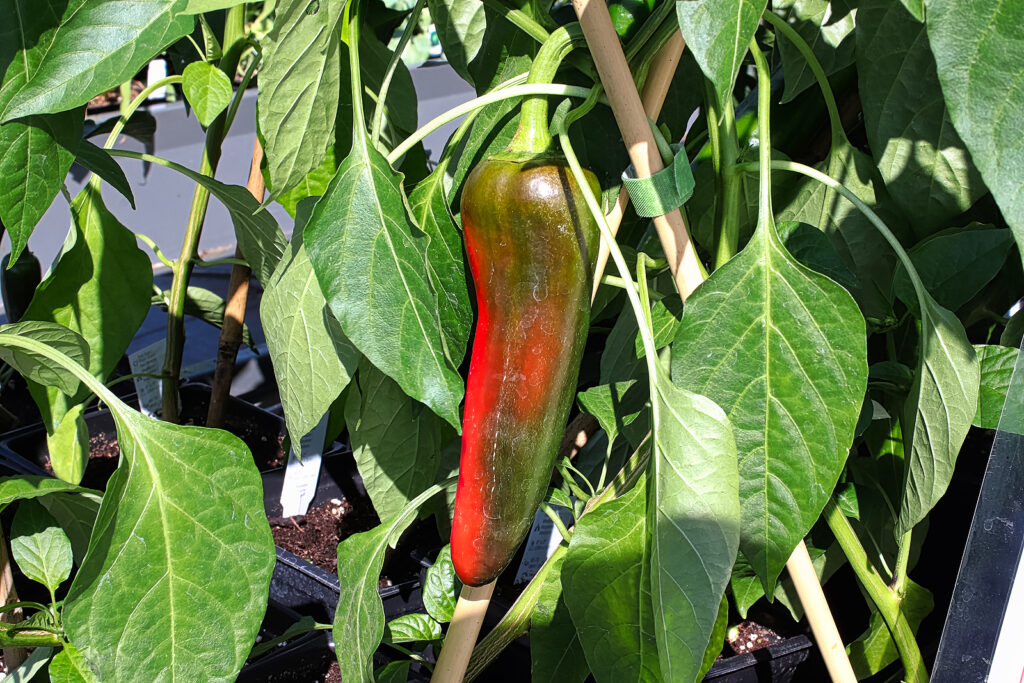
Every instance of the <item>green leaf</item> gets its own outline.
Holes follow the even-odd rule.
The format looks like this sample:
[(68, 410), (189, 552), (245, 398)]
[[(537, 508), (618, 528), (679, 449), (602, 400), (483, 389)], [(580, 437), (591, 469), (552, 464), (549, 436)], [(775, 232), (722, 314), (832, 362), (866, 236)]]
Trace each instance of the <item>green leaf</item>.
[(679, 0), (676, 4), (677, 16), (682, 34), (703, 72), (712, 82), (719, 101), (724, 102), (730, 98), (733, 84), (767, 4), (767, 0)]
[[(847, 647), (850, 662), (859, 681), (870, 677), (898, 659), (899, 653), (881, 614), (873, 609), (867, 630)], [(931, 592), (908, 579), (906, 585), (906, 592), (900, 604), (900, 612), (906, 616), (910, 628), (916, 632), (924, 618), (930, 614), (935, 606)]]
[[(11, 238), (12, 260), (16, 259), (24, 248), (35, 226), (50, 205), (63, 185), (81, 138), (84, 112), (77, 110), (50, 116), (32, 117), (0, 126), (0, 176), (5, 180), (0, 185), (0, 218)], [(60, 21), (58, 4), (31, 2), (24, 0), (0, 2), (0, 110), (6, 108), (12, 98), (34, 72)]]
[(216, 10), (229, 8), (243, 3), (246, 0), (187, 0), (186, 6), (181, 11), (185, 13), (193, 14), (197, 14), (209, 12)]
[(335, 648), (343, 680), (364, 681), (373, 679), (372, 657), (384, 634), (385, 620), (382, 601), (377, 588), (386, 550), (389, 546), (393, 547), (399, 537), (414, 519), (420, 506), (443, 489), (443, 484), (430, 488), (415, 499), (396, 517), (368, 531), (355, 534), (341, 542), (338, 547), (338, 574), (340, 582), (339, 608), (336, 613), (333, 632), (335, 643), (345, 643), (345, 647)]
[(258, 97), (258, 123), (266, 152), (269, 184), (275, 196), (293, 189), (332, 155), (329, 149), (338, 109), (341, 79), (340, 42), (337, 33), (343, 3), (314, 0), (283, 0), (277, 4), (273, 28), (264, 40), (264, 66), (260, 71), (260, 87)]
[[(998, 274), (1014, 244), (1012, 233), (1008, 229), (973, 223), (965, 228), (941, 232), (910, 249), (909, 255), (926, 288), (939, 305), (954, 311), (964, 305)], [(917, 309), (916, 294), (905, 269), (901, 265), (894, 275), (893, 291), (916, 313)]]
[[(218, 294), (201, 287), (187, 286), (184, 304), (184, 313), (219, 329), (223, 326), (224, 315), (226, 303)], [(169, 309), (171, 290), (162, 290), (159, 294), (154, 293), (152, 297), (152, 303), (159, 306), (165, 311)], [(242, 341), (251, 348), (255, 346), (249, 326), (243, 322), (242, 335)]]
[(1024, 253), (1024, 185), (1020, 181), (1024, 174), (1024, 148), (1020, 140), (1020, 131), (1024, 129), (1024, 107), (1019, 106), (1024, 96), (1024, 4), (1010, 0), (926, 0), (928, 37), (935, 60), (939, 79), (952, 122), (966, 146)]
[(233, 223), (238, 244), (253, 273), (261, 284), (269, 282), (287, 247), (287, 238), (269, 211), (260, 210), (260, 204), (245, 187), (225, 184), (185, 167), (177, 165), (173, 168), (205, 188), (225, 206)]
[(1011, 378), (1019, 353), (1019, 349), (1004, 346), (990, 345), (974, 345), (980, 365), (980, 388), (977, 411), (972, 422), (975, 426), (988, 429), (996, 429), (1007, 398)]
[[(104, 379), (113, 371), (149, 311), (152, 286), (152, 267), (148, 257), (138, 246), (135, 235), (118, 221), (105, 207), (100, 193), (98, 179), (93, 178), (71, 204), (73, 222), (69, 238), (57, 262), (38, 288), (23, 319), (58, 323), (81, 335), (90, 350), (86, 367), (93, 376)], [(48, 433), (52, 433), (69, 407), (84, 397), (84, 393), (69, 400), (61, 398), (55, 388), (46, 388), (46, 398), (42, 400), (38, 390), (32, 391), (42, 412)]]
[(71, 541), (75, 563), (80, 565), (87, 552), (89, 540), (102, 499), (102, 494), (90, 492), (81, 494), (61, 493), (55, 493), (41, 498), (40, 502), (60, 524)]
[(384, 638), (385, 642), (394, 643), (406, 643), (439, 640), (442, 635), (441, 625), (428, 615), (421, 613), (414, 613), (400, 616), (388, 622), (386, 626)]
[[(0, 347), (0, 358), (12, 366), (22, 375), (31, 381), (48, 386), (54, 386), (67, 395), (74, 395), (79, 390), (79, 380), (69, 371), (48, 358), (25, 349), (10, 347)], [(90, 363), (90, 348), (85, 339), (75, 332), (59, 324), (47, 322), (23, 321), (18, 323), (1, 327), (3, 333), (29, 337), (45, 343), (84, 367), (88, 367)]]
[(44, 585), (53, 593), (69, 576), (73, 565), (71, 544), (67, 536), (50, 514), (37, 501), (26, 501), (19, 505), (11, 526), (11, 555), (25, 576)]
[(4, 679), (6, 683), (29, 683), (35, 679), (35, 676), (47, 666), (53, 653), (53, 648), (39, 647), (33, 650), (25, 661), (16, 669), (8, 673), (7, 678)]
[(707, 648), (704, 654), (701, 667), (696, 680), (703, 680), (708, 671), (712, 668), (722, 651), (728, 629), (729, 605), (728, 598), (723, 595)]
[(456, 72), (481, 94), (502, 79), (495, 75), (504, 68), (510, 57), (534, 54), (538, 46), (536, 42), (483, 3), (473, 0), (428, 0), (429, 12), (447, 60)]
[(149, 680), (233, 681), (249, 653), (264, 613), (275, 556), (273, 540), (265, 520), (261, 481), (250, 451), (240, 439), (222, 430), (175, 425), (147, 418), (110, 396), (104, 398), (114, 417), (121, 449), (121, 463), (108, 483), (87, 554), (64, 602), (63, 623), (71, 640), (77, 643), (102, 680), (142, 679)]
[(52, 468), (55, 475), (65, 481), (76, 484), (80, 483), (88, 463), (89, 453), (89, 430), (83, 418), (86, 402), (71, 405), (63, 395), (58, 397), (61, 412), (66, 410), (51, 433), (46, 434), (46, 442)]
[(182, 90), (189, 104), (195, 112), (198, 120), (203, 127), (208, 127), (229, 104), (233, 93), (231, 80), (222, 70), (207, 62), (198, 61), (187, 65), (182, 75)]
[[(651, 308), (652, 326), (653, 326), (655, 347), (659, 350), (669, 345), (676, 336), (683, 312), (683, 304), (680, 298), (673, 296), (669, 296), (653, 304)], [(638, 335), (635, 341), (635, 353), (638, 358), (643, 358), (645, 354), (642, 340)]]
[(84, 138), (80, 143), (76, 152), (76, 159), (81, 165), (95, 174), (124, 196), (129, 202), (133, 209), (135, 209), (134, 197), (129, 183), (122, 169), (113, 159), (107, 151), (93, 144)]
[(193, 17), (180, 12), (187, 0), (68, 0), (59, 24), (45, 45), (40, 45), (38, 60), (32, 73), (0, 111), (0, 118), (5, 121), (33, 114), (61, 112), (86, 103), (94, 96), (127, 81), (166, 47), (192, 31)]
[(590, 672), (581, 642), (564, 599), (561, 578), (561, 570), (565, 557), (562, 553), (554, 560), (554, 564), (544, 575), (537, 601), (530, 616), (530, 635), (531, 683), (582, 683)]
[(51, 683), (99, 683), (99, 679), (89, 665), (81, 651), (70, 643), (66, 643), (61, 651), (55, 655), (48, 668)]
[[(302, 232), (305, 219), (300, 215), (288, 249), (268, 283), (260, 304), (260, 315), (282, 402), (288, 431), (292, 438), (293, 448), (297, 448), (300, 439), (314, 429), (349, 382), (358, 365), (359, 353), (346, 337), (328, 309), (303, 243)], [(309, 203), (302, 203), (300, 213), (308, 216)]]
[[(317, 198), (323, 195), (337, 170), (337, 162), (335, 158), (335, 148), (332, 146), (327, 148), (324, 160), (301, 179), (295, 187), (277, 195), (276, 200), (294, 219), (297, 214), (297, 207), (301, 200), (308, 198)], [(274, 188), (273, 184), (268, 182), (269, 187)], [(268, 172), (264, 172), (265, 177)]]
[(374, 674), (376, 683), (406, 683), (409, 676), (409, 672), (412, 662), (409, 660), (393, 661), (378, 669)]
[[(788, 201), (777, 203), (777, 220), (802, 222), (817, 227), (829, 237), (847, 268), (855, 275), (860, 286), (851, 291), (867, 316), (882, 318), (893, 315), (890, 296), (892, 276), (897, 260), (888, 244), (869, 221), (849, 202), (816, 181), (805, 179), (798, 185), (798, 189)], [(820, 168), (846, 186), (881, 216), (889, 227), (898, 229), (902, 226), (886, 208), (888, 197), (871, 158), (848, 144), (842, 144)]]
[(660, 669), (667, 680), (697, 680), (735, 559), (740, 540), (740, 507), (736, 444), (729, 419), (720, 407), (707, 398), (693, 394), (672, 384), (666, 373), (659, 371), (653, 384), (653, 450), (649, 482), (647, 527), (651, 530), (651, 587)]
[(578, 394), (578, 401), (582, 409), (597, 419), (608, 438), (609, 449), (621, 431), (635, 421), (642, 411), (648, 399), (646, 388), (635, 380), (592, 387)]
[[(831, 75), (849, 66), (854, 60), (855, 41), (847, 38), (852, 34), (855, 24), (853, 11), (842, 13), (836, 5), (828, 0), (773, 0), (772, 5), (808, 44), (827, 75)], [(785, 81), (785, 87), (782, 99), (783, 103), (789, 102), (808, 88), (816, 85), (816, 79), (800, 51), (780, 32), (777, 36)]]
[(56, 493), (69, 493), (86, 492), (90, 490), (50, 477), (26, 475), (19, 475), (8, 477), (0, 477), (0, 510), (4, 509), (13, 502), (46, 496)]
[(910, 219), (912, 231), (920, 238), (948, 225), (951, 220), (971, 206), (986, 190), (968, 152), (953, 126), (942, 95), (924, 24), (910, 15), (904, 6), (885, 0), (864, 0), (857, 10), (857, 59), (860, 93), (868, 139), (874, 159), (893, 199)]
[(901, 537), (923, 519), (944, 493), (952, 477), (956, 458), (976, 411), (979, 390), (980, 372), (978, 360), (961, 323), (954, 314), (938, 305), (927, 292), (918, 292), (924, 303), (920, 321), (919, 358), (913, 387), (904, 405), (905, 482), (895, 537)]
[(360, 363), (358, 378), (349, 391), (345, 408), (345, 419), (357, 467), (380, 519), (388, 519), (399, 513), (413, 498), (435, 481), (440, 460), (444, 423), (422, 404), (408, 397), (396, 383), (365, 360)]
[(438, 295), (431, 287), (426, 263), (429, 238), (410, 220), (400, 177), (362, 134), (317, 205), (304, 232), (304, 242), (322, 291), (348, 339), (378, 368), (398, 382), (405, 393), (428, 406), (459, 430), (460, 426), (458, 407), (464, 393), (463, 381), (446, 357), (437, 315)]
[(563, 599), (568, 607), (590, 668), (598, 683), (626, 681), (662, 681), (655, 636), (654, 609), (651, 601), (649, 567), (645, 553), (646, 537), (645, 486), (642, 480), (620, 498), (595, 508), (578, 520), (562, 568)]
[(777, 227), (781, 239), (789, 253), (804, 266), (824, 275), (842, 285), (849, 291), (855, 290), (859, 284), (857, 278), (846, 265), (825, 233), (812, 226), (792, 221), (780, 222)]
[(740, 497), (742, 508), (741, 550), (771, 595), (778, 575), (794, 549), (813, 524), (833, 490), (847, 457), (867, 386), (865, 322), (853, 299), (843, 288), (827, 278), (803, 267), (784, 248), (772, 223), (762, 224), (743, 251), (713, 274), (687, 301), (686, 310), (673, 350), (672, 379), (682, 387), (707, 395), (725, 410), (734, 428), (739, 456)]
[(415, 222), (430, 238), (427, 248), (427, 266), (432, 288), (438, 293), (438, 318), (446, 354), (453, 367), (458, 367), (464, 358), (473, 317), (467, 288), (461, 236), (455, 228), (444, 189), (445, 178), (445, 165), (441, 165), (425, 179), (419, 183), (409, 196), (409, 206)]
[(450, 545), (445, 545), (439, 553), (434, 563), (427, 569), (422, 593), (424, 605), (429, 615), (439, 622), (444, 623), (450, 622), (456, 605), (460, 584), (454, 569), (450, 552)]

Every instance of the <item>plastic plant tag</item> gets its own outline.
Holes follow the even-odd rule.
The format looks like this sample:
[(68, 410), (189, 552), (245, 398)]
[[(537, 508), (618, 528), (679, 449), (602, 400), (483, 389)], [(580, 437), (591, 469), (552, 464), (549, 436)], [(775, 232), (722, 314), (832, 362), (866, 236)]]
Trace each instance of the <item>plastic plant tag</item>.
[(306, 514), (309, 505), (316, 493), (322, 458), (322, 450), (329, 416), (325, 415), (314, 429), (301, 439), (301, 461), (294, 448), (290, 450), (280, 499), (283, 518)]
[[(129, 364), (131, 372), (135, 374), (160, 375), (162, 371), (166, 346), (166, 340), (162, 339), (129, 355)], [(135, 377), (133, 381), (139, 401), (141, 412), (148, 416), (154, 417), (159, 415), (162, 409), (161, 381), (153, 377)]]
[[(539, 510), (536, 514), (524, 549), (524, 553), (514, 580), (515, 584), (526, 583), (532, 579), (562, 541), (562, 536), (555, 528), (553, 522), (544, 512)], [(572, 523), (572, 516), (569, 510), (560, 506), (552, 506), (563, 522), (568, 525)]]

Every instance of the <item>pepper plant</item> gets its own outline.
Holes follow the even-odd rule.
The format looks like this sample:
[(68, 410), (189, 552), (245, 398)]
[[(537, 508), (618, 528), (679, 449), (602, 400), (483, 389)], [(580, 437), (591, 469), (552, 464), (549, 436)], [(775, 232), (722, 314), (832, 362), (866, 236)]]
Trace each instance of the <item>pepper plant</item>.
[[(506, 149), (522, 122), (554, 141), (577, 217), (600, 227), (596, 279), (569, 429), (559, 411), (528, 415), (531, 429), (567, 436), (550, 473), (542, 457), (529, 477), (551, 484), (541, 509), (567, 508), (572, 522), (555, 524), (564, 538), (503, 619), (473, 650), (468, 675), (475, 676), (517, 635), (530, 631), (533, 679), (698, 681), (720, 651), (729, 620), (764, 599), (782, 602), (800, 617), (784, 567), (805, 546), (823, 583), (847, 563), (863, 591), (861, 633), (845, 633), (852, 669), (863, 679), (893, 666), (907, 681), (927, 681), (928, 643), (918, 643), (920, 622), (933, 610), (932, 587), (912, 581), (931, 512), (956, 475), (957, 456), (969, 429), (996, 425), (1020, 347), (1024, 205), (1020, 189), (1024, 8), (998, 0), (665, 0), (615, 5), (628, 78), (601, 76), (589, 31), (558, 69), (530, 68), (578, 28), (575, 13), (607, 11), (599, 1), (423, 0), (398, 13), (370, 0), (278, 0), (272, 7), (229, 0), (0, 0), (0, 212), (15, 264), (75, 160), (95, 174), (80, 196), (69, 200), (70, 237), (17, 324), (0, 328), (0, 356), (28, 379), (44, 417), (56, 479), (20, 476), (0, 480), (0, 505), (17, 504), (11, 542), (15, 563), (47, 588), (49, 602), (25, 602), (26, 620), (0, 629), (0, 645), (39, 647), (24, 667), (47, 667), (53, 680), (233, 680), (246, 660), (262, 618), (274, 559), (255, 468), (244, 444), (223, 431), (173, 424), (189, 279), (209, 198), (229, 207), (243, 261), (264, 289), (260, 313), (293, 444), (325, 418), (344, 429), (381, 526), (342, 541), (337, 551), (341, 594), (333, 635), (344, 680), (402, 679), (416, 642), (442, 642), (457, 596), (450, 551), (444, 548), (429, 575), (424, 612), (386, 624), (377, 587), (385, 555), (417, 517), (432, 516), (448, 538), (474, 322), (494, 312), (472, 302), (462, 233), (476, 210), (498, 214), (508, 196), (464, 189), (476, 165)], [(159, 296), (169, 310), (163, 422), (139, 415), (105, 385), (153, 300), (148, 240), (140, 226), (105, 209), (100, 189), (132, 194), (117, 159), (137, 157), (196, 180), (171, 289)], [(150, 87), (179, 85), (208, 141), (198, 169), (118, 148), (145, 97), (127, 103), (102, 149), (84, 136), (83, 107), (91, 98), (128, 81), (151, 59), (168, 51), (180, 73)], [(660, 154), (695, 180), (681, 211), (688, 232), (670, 249), (663, 223), (626, 207), (622, 176), (630, 161), (612, 104), (623, 87), (643, 90)], [(479, 96), (419, 129), (414, 79), (399, 57), (428, 8), (449, 64)], [(280, 227), (245, 188), (214, 179), (224, 137), (249, 81), (259, 84), (257, 121), (267, 199), (285, 207), (295, 222)], [(78, 487), (86, 460), (80, 415), (94, 395), (113, 412), (123, 456), (102, 493)], [(687, 250), (703, 283), (692, 292), (679, 287), (679, 254)], [(428, 132), (462, 118), (443, 150), (424, 150)], [(494, 462), (483, 484), (509, 488), (516, 470)], [(570, 285), (556, 262), (540, 276), (550, 292)], [(375, 673), (371, 656), (383, 644), (397, 661)], [(536, 234), (518, 237), (543, 262), (545, 242)], [(678, 32), (687, 44), (680, 60), (664, 58)], [(503, 321), (508, 339), (525, 333), (520, 315)], [(526, 368), (547, 357), (528, 348), (514, 353)], [(637, 191), (664, 204), (666, 189), (643, 184)], [(520, 376), (509, 376), (506, 390), (529, 393)], [(485, 424), (504, 424), (498, 403)]]

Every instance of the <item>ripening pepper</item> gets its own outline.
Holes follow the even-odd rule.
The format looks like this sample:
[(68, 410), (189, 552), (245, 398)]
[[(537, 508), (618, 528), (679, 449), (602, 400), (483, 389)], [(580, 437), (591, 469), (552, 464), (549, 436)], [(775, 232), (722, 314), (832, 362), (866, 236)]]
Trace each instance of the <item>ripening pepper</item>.
[[(466, 391), (461, 457), (451, 537), (451, 557), (460, 581), (473, 587), (491, 582), (505, 568), (528, 532), (549, 485), (557, 453), (575, 392), (580, 363), (589, 327), (590, 293), (600, 231), (564, 158), (552, 149), (544, 97), (532, 97), (525, 100), (517, 132), (507, 150), (478, 164), (468, 176), (462, 189), (461, 211), (468, 262), (475, 287), (478, 315)], [(549, 82), (571, 39), (564, 26), (542, 48), (531, 69), (530, 82)], [(584, 172), (595, 194), (601, 191), (595, 175)]]

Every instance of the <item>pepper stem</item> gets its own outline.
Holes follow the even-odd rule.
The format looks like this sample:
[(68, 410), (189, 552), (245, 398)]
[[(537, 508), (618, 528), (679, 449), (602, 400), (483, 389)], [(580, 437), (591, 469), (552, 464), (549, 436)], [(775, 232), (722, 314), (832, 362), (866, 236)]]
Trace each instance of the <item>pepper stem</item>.
[[(521, 154), (540, 154), (549, 150), (554, 143), (549, 131), (548, 112), (548, 103), (545, 95), (528, 96), (523, 102), (519, 126), (506, 151)], [(578, 22), (560, 28), (551, 33), (540, 49), (532, 64), (527, 81), (528, 84), (548, 84), (552, 83), (561, 62), (575, 48), (575, 43), (585, 44), (584, 36)]]

